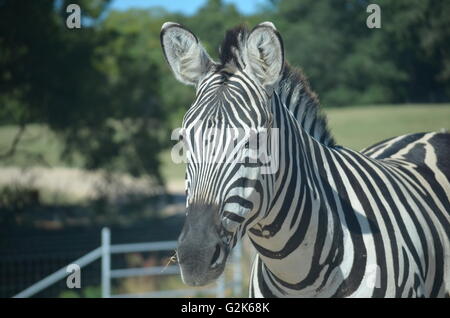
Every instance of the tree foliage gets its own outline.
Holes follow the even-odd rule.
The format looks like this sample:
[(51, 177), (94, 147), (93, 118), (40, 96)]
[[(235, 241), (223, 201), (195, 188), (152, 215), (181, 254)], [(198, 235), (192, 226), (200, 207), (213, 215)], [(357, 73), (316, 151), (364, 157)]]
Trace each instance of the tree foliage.
[(21, 1), (7, 0), (0, 3), (0, 84), (0, 119), (2, 123), (16, 124), (23, 127), (31, 123), (45, 123), (63, 138), (66, 146), (62, 155), (69, 158), (76, 153), (83, 157), (85, 166), (92, 169), (99, 168), (128, 171), (134, 174), (147, 174), (160, 178), (158, 169), (159, 163), (157, 155), (167, 142), (165, 121), (166, 113), (161, 101), (160, 82), (160, 65), (152, 55), (156, 45), (148, 42), (142, 36), (143, 25), (134, 25), (128, 21), (116, 28), (107, 22), (115, 16), (110, 15), (108, 19), (100, 21), (107, 4), (105, 1), (79, 1), (85, 23), (81, 29), (67, 29), (65, 25), (65, 4), (57, 1)]
[(303, 1), (272, 1), (275, 9), (266, 13), (268, 19), (275, 20), (283, 37), (287, 52), (287, 57), (294, 65), (301, 65), (321, 99), (323, 104), (332, 106), (382, 103), (435, 102), (448, 101), (450, 92), (448, 72), (450, 43), (449, 38), (450, 27), (448, 17), (450, 6), (448, 1), (428, 0), (411, 1), (407, 0), (388, 1), (380, 0), (375, 2), (380, 6), (382, 26), (379, 30), (366, 28), (367, 6), (374, 1), (349, 1), (345, 0), (327, 1), (301, 0)]

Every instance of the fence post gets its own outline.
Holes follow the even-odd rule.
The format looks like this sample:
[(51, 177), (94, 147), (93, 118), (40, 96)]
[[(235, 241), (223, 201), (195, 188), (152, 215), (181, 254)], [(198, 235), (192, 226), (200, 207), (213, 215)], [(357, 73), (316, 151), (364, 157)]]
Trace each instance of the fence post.
[(238, 242), (234, 249), (234, 255), (233, 274), (233, 296), (236, 297), (242, 297), (241, 292), (242, 294), (241, 286), (242, 288), (242, 246), (241, 242)]
[(111, 278), (110, 274), (111, 270), (110, 249), (111, 237), (110, 229), (105, 226), (102, 230), (102, 244), (101, 253), (102, 261), (101, 278), (102, 294), (102, 298), (109, 298), (111, 294), (111, 288), (110, 286)]
[(217, 283), (216, 290), (216, 298), (225, 298), (225, 273), (223, 273), (218, 279), (216, 285)]

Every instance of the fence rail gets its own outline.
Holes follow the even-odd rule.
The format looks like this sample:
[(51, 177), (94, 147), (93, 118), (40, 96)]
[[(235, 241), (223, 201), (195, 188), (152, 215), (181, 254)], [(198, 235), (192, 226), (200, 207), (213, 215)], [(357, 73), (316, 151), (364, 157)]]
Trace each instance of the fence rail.
[[(111, 278), (118, 278), (149, 276), (176, 275), (180, 273), (179, 267), (174, 265), (164, 267), (158, 266), (139, 268), (111, 269), (111, 254), (117, 254), (139, 252), (149, 252), (173, 250), (177, 247), (177, 241), (166, 241), (141, 243), (119, 244), (111, 245), (111, 233), (109, 228), (102, 228), (102, 239), (101, 246), (72, 262), (71, 264), (75, 264), (82, 268), (101, 258), (101, 290), (103, 298), (162, 297), (178, 297), (194, 295), (200, 292), (204, 294), (215, 295), (220, 298), (225, 297), (225, 293), (226, 287), (231, 287), (234, 295), (241, 295), (241, 247), (239, 243), (234, 249), (231, 257), (233, 265), (233, 274), (231, 284), (227, 284), (223, 274), (218, 280), (214, 288), (167, 290), (133, 294), (111, 294)], [(35, 295), (46, 288), (65, 278), (69, 274), (66, 266), (62, 268), (15, 295), (14, 298), (26, 298)]]

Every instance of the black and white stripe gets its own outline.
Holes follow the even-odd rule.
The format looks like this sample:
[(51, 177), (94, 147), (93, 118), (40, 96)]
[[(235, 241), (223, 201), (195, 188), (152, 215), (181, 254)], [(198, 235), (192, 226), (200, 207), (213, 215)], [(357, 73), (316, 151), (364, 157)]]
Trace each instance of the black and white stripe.
[[(218, 215), (220, 234), (230, 248), (244, 235), (248, 235), (257, 252), (252, 271), (250, 297), (438, 297), (448, 295), (450, 286), (450, 133), (422, 133), (395, 137), (358, 152), (336, 145), (327, 128), (325, 118), (320, 112), (318, 101), (300, 72), (287, 65), (278, 53), (283, 47), (280, 36), (270, 22), (257, 26), (250, 34), (243, 26), (229, 31), (221, 48), (221, 63), (200, 61), (208, 66), (198, 79), (196, 100), (183, 118), (184, 139), (190, 158), (187, 169), (187, 189), (188, 205), (213, 206)], [(277, 139), (270, 141), (278, 144), (279, 169), (273, 174), (260, 174), (259, 167), (235, 161), (219, 164), (203, 163), (195, 157), (211, 158), (223, 154), (209, 152), (204, 140), (226, 145), (240, 142), (221, 132), (225, 127), (278, 129)], [(241, 147), (239, 151), (250, 156), (252, 150)]]

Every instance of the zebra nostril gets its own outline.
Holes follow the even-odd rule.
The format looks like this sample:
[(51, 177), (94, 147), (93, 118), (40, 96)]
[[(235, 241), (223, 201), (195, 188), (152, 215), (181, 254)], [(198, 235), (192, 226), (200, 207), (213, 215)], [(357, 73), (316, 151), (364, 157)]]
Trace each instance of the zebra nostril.
[(213, 268), (217, 266), (217, 262), (220, 256), (221, 250), (220, 246), (218, 243), (215, 248), (215, 249), (210, 265)]

